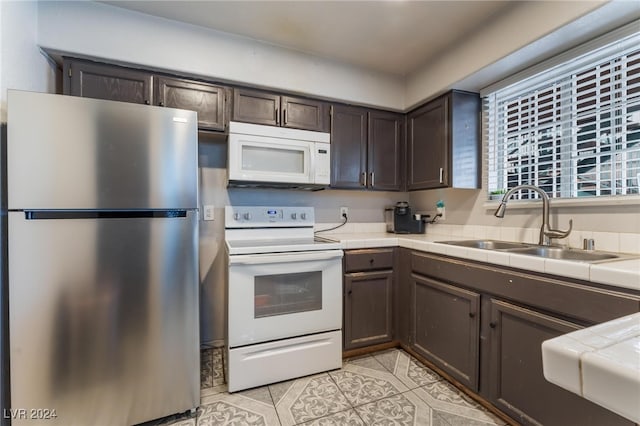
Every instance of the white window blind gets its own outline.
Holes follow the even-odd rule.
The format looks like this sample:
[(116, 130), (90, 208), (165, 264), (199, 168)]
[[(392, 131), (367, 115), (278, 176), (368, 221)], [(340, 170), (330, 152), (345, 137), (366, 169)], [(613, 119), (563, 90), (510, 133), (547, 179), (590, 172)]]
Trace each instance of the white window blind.
[[(488, 188), (490, 192), (526, 184), (539, 186), (552, 198), (586, 197), (639, 194), (640, 166), (640, 33), (635, 33), (624, 39), (592, 51), (487, 95), (483, 99), (484, 124), (487, 152)], [(539, 197), (536, 193), (522, 191), (516, 198)]]

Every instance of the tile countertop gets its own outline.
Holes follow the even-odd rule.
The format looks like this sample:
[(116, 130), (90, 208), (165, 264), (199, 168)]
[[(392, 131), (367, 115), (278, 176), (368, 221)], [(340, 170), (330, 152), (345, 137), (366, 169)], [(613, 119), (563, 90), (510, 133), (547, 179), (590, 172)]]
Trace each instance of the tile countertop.
[(636, 423), (640, 423), (640, 312), (570, 333), (545, 341), (542, 345), (542, 353), (544, 376), (549, 381), (621, 415)]
[(636, 290), (640, 290), (640, 258), (592, 264), (584, 262), (551, 259), (492, 250), (470, 248), (439, 243), (436, 241), (444, 241), (474, 239), (478, 238), (463, 236), (456, 236), (432, 233), (422, 234), (392, 234), (384, 232), (357, 232), (353, 233), (334, 233), (321, 235), (325, 238), (341, 242), (343, 249), (350, 249), (384, 247), (401, 247), (495, 264), (572, 278)]

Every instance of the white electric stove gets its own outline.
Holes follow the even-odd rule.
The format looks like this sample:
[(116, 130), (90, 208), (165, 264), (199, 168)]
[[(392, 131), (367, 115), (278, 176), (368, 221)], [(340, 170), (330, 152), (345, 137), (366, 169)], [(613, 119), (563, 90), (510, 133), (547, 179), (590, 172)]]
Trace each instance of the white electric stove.
[(314, 208), (308, 207), (226, 206), (225, 211), (225, 236), (228, 258), (228, 387), (231, 392), (334, 369), (341, 367), (342, 340), (342, 251), (339, 243), (314, 237)]

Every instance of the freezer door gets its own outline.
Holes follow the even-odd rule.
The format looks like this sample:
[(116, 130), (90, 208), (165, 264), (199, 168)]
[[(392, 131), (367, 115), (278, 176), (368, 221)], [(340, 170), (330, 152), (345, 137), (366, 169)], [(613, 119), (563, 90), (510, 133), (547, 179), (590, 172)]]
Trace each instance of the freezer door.
[(191, 111), (85, 98), (10, 90), (8, 96), (8, 134), (7, 159), (8, 205), (10, 210), (29, 209), (130, 209), (197, 208), (197, 114)]
[[(79, 219), (26, 219), (24, 212), (9, 212), (9, 271), (11, 404), (14, 409), (27, 408), (54, 410), (56, 416), (41, 422), (48, 425), (130, 425), (188, 410), (199, 405), (199, 321), (197, 251), (197, 213), (189, 210), (186, 217)], [(31, 425), (30, 412), (25, 419), (18, 416), (12, 425)]]

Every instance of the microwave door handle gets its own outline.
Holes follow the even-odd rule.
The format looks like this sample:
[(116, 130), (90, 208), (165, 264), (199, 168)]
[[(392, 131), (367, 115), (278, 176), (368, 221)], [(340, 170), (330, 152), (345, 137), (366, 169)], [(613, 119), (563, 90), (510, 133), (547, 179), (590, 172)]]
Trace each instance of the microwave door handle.
[(309, 143), (308, 147), (309, 167), (309, 183), (316, 183), (316, 167), (315, 160), (317, 153), (317, 147), (315, 143)]
[(342, 250), (334, 250), (332, 251), (325, 251), (306, 253), (283, 253), (259, 255), (231, 256), (229, 258), (229, 264), (248, 265), (284, 263), (310, 261), (318, 261), (343, 258), (343, 254)]

